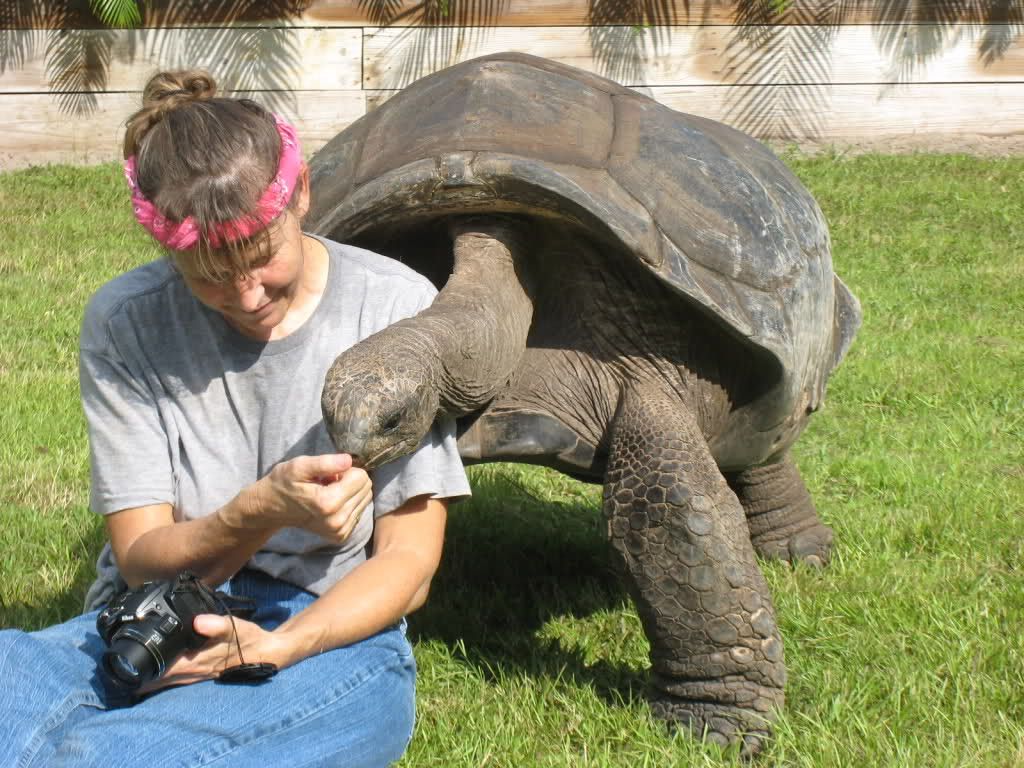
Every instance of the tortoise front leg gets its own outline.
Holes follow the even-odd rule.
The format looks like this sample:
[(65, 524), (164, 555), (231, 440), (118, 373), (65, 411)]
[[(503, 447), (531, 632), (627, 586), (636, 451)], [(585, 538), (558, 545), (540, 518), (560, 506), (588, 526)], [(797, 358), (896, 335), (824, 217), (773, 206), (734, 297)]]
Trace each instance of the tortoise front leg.
[(678, 399), (655, 387), (628, 389), (622, 396), (612, 427), (612, 437), (604, 495), (604, 510), (611, 540), (650, 642), (653, 671), (652, 712), (665, 720), (686, 725), (705, 738), (724, 745), (744, 739), (743, 752), (756, 753), (769, 733), (774, 711), (782, 706), (785, 674), (782, 645), (766, 583), (757, 566), (741, 506), (722, 477), (695, 420)]

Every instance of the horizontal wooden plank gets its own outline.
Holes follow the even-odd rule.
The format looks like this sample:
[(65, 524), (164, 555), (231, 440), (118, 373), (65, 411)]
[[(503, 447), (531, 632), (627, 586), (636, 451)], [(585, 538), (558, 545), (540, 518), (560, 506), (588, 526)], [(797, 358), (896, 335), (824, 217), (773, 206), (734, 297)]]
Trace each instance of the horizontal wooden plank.
[[(900, 27), (848, 26), (833, 30), (826, 27), (654, 27), (640, 32), (627, 27), (589, 28), (578, 27), (430, 29), (366, 28), (364, 39), (364, 86), (369, 89), (402, 88), (420, 77), (474, 57), (508, 50), (537, 55), (606, 76), (628, 85), (717, 85), (740, 84), (915, 82), (919, 83), (1024, 81), (1024, 39), (1010, 26), (967, 25), (952, 30), (935, 25), (907, 25)], [(979, 42), (990, 40), (1006, 42), (995, 61), (987, 62), (986, 47)]]
[[(904, 86), (888, 90), (876, 85), (840, 85), (817, 88), (794, 86), (756, 87), (747, 86), (659, 87), (639, 89), (674, 109), (726, 122), (764, 139), (808, 145), (827, 144), (872, 148), (878, 151), (986, 151), (986, 147), (997, 147), (999, 151), (1024, 153), (1024, 84), (991, 83)], [(125, 118), (139, 106), (139, 93), (109, 94), (93, 96), (95, 109), (90, 115), (73, 115), (66, 111), (54, 96), (43, 94), (0, 94), (0, 110), (5, 116), (5, 130), (0, 141), (0, 170), (52, 163), (87, 164), (117, 160)], [(259, 99), (296, 122), (307, 156), (370, 108), (378, 106), (397, 91), (343, 91), (256, 94)]]
[[(786, 86), (751, 86), (643, 87), (635, 89), (674, 109), (726, 123), (764, 140), (869, 145), (884, 150), (888, 140), (894, 149), (914, 148), (921, 150), (970, 152), (979, 142), (991, 139), (1011, 139), (1012, 152), (1024, 150), (1024, 83), (994, 84), (930, 84), (901, 86), (890, 89), (880, 85)], [(367, 109), (376, 109), (399, 90), (367, 90)]]
[(75, 91), (140, 91), (150, 76), (161, 69), (206, 68), (214, 74), (220, 87), (231, 90), (339, 90), (360, 88), (362, 37), (358, 29), (220, 29), (72, 30), (38, 33), (0, 29), (0, 50), (21, 50), (18, 60), (0, 69), (0, 91), (12, 92)]
[[(0, 113), (5, 114), (3, 135), (0, 139), (0, 170), (54, 163), (91, 164), (120, 159), (125, 119), (140, 106), (140, 93), (106, 93), (92, 97), (93, 111), (86, 115), (69, 114), (55, 96), (44, 94), (0, 94)], [(255, 94), (261, 103), (274, 109), (295, 123), (306, 155), (309, 155), (365, 112), (365, 93), (360, 90), (327, 92), (301, 92), (285, 94)]]
[[(818, 0), (790, 0), (787, 12), (778, 15), (771, 10), (775, 3), (740, 0), (660, 0), (656, 2), (620, 2), (610, 0), (449, 0), (444, 6), (437, 0), (220, 0), (147, 0), (143, 5), (142, 27), (153, 27), (272, 24), (284, 22), (301, 26), (548, 26), (625, 25), (789, 24), (980, 23), (1021, 23), (1024, 13), (1021, 2), (959, 2), (955, 0), (864, 0), (854, 3), (823, 3)], [(53, 28), (94, 28), (101, 25), (89, 10), (89, 0), (9, 0), (0, 4), (0, 29)]]
[(652, 87), (650, 95), (663, 104), (677, 110), (720, 120), (762, 138), (789, 140), (810, 139), (849, 142), (876, 137), (918, 136), (926, 139), (929, 134), (995, 137), (1024, 135), (1024, 83), (990, 83), (986, 84), (921, 84), (888, 88), (876, 85), (863, 85), (687, 88), (675, 87)]

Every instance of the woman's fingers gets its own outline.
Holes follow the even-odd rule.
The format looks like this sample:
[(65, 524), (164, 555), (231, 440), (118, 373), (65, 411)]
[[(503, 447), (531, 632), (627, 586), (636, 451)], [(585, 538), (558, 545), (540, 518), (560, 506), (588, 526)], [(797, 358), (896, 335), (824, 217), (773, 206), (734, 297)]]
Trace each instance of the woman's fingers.
[(313, 456), (299, 456), (286, 463), (291, 471), (296, 482), (318, 482), (324, 478), (334, 477), (347, 472), (352, 466), (352, 457), (348, 454), (339, 453)]
[(168, 686), (189, 684), (203, 680), (216, 678), (224, 668), (238, 663), (237, 646), (235, 635), (236, 628), (240, 629), (240, 640), (244, 646), (246, 630), (255, 629), (262, 633), (258, 626), (236, 618), (234, 625), (228, 617), (215, 614), (200, 614), (192, 621), (195, 631), (206, 638), (206, 642), (200, 649), (183, 654), (175, 659), (166, 670), (163, 676), (147, 684), (139, 691), (144, 694), (152, 692)]
[(211, 640), (229, 641), (232, 639), (234, 630), (230, 619), (226, 616), (214, 614), (201, 614), (196, 616), (193, 622), (193, 628), (199, 634)]
[(340, 543), (350, 536), (362, 514), (372, 501), (372, 485), (366, 476), (349, 478), (349, 474), (362, 471), (353, 469), (338, 483), (325, 490), (331, 492), (331, 500), (324, 505), (324, 514), (322, 520), (322, 527), (317, 532), (324, 536)]
[(345, 515), (340, 532), (343, 540), (349, 537), (365, 511), (372, 501), (372, 487), (366, 486), (357, 497), (353, 498), (350, 504), (345, 506), (351, 507), (345, 513)]
[(269, 502), (263, 507), (266, 519), (277, 525), (301, 527), (339, 543), (343, 541), (351, 534), (362, 512), (372, 501), (372, 483), (365, 469), (352, 466), (352, 457), (347, 454), (329, 454), (320, 456), (300, 456), (277, 465), (266, 480), (269, 488)]
[(372, 488), (372, 484), (365, 470), (358, 468), (351, 468), (342, 475), (340, 480), (322, 487), (319, 494), (319, 506), (324, 517), (330, 517), (340, 510), (354, 498), (358, 497), (366, 491)]
[(258, 504), (261, 523), (267, 525), (293, 526), (311, 529), (325, 516), (332, 513), (355, 491), (355, 487), (370, 482), (364, 470), (353, 468), (351, 455), (346, 454), (327, 454), (316, 456), (300, 456), (276, 465), (257, 485), (264, 490)]

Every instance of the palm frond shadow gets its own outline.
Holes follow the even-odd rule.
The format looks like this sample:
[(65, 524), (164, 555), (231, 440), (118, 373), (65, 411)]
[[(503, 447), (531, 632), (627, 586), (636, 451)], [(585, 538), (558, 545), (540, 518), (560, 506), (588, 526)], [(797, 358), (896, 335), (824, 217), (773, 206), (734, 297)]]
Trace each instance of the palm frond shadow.
[[(215, 35), (209, 41), (194, 37), (188, 39), (185, 48), (184, 60), (197, 60), (204, 52), (214, 60), (224, 61), (225, 65), (217, 71), (217, 77), (223, 88), (230, 88), (238, 97), (257, 98), (265, 106), (275, 111), (295, 111), (296, 101), (292, 81), (300, 64), (301, 54), (294, 30), (286, 27), (267, 29), (246, 28), (237, 30), (233, 36)], [(242, 55), (233, 52), (239, 49), (246, 52)]]
[(1024, 35), (1024, 4), (1017, 0), (969, 0), (965, 2), (944, 1), (913, 8), (918, 11), (918, 24), (909, 28), (914, 34), (900, 36), (901, 26), (911, 18), (912, 6), (905, 0), (886, 0), (879, 8), (877, 16), (879, 48), (886, 54), (893, 72), (895, 84), (910, 82), (929, 60), (965, 37), (976, 42), (977, 57), (984, 67), (989, 67), (1005, 55), (1014, 41)]
[[(204, 3), (187, 2), (169, 3), (154, 10), (140, 39), (156, 61), (178, 61), (183, 66), (202, 60), (221, 62), (214, 72), (220, 87), (242, 97), (257, 97), (265, 106), (276, 111), (295, 110), (294, 81), (303, 64), (293, 21), (311, 4), (310, 0), (216, 0)], [(222, 19), (227, 26), (210, 28), (186, 38), (184, 47), (179, 49), (181, 36), (167, 34), (167, 30), (179, 27), (200, 26), (210, 18)], [(229, 26), (233, 22), (254, 19), (266, 21), (258, 26)]]
[(592, 52), (600, 74), (625, 85), (640, 85), (644, 83), (648, 62), (655, 61), (659, 55), (671, 45), (673, 27), (686, 20), (680, 18), (675, 3), (664, 0), (590, 0), (588, 19), (590, 26), (588, 33)]
[(725, 122), (761, 138), (786, 138), (813, 139), (822, 134), (830, 100), (832, 43), (838, 31), (844, 4), (824, 2), (810, 7), (792, 6), (779, 10), (779, 5), (768, 0), (756, 0), (737, 4), (735, 30), (725, 52), (726, 70), (734, 73), (736, 87), (729, 90), (725, 106)]
[(401, 89), (424, 76), (457, 63), (462, 51), (480, 49), (491, 35), (491, 22), (506, 10), (511, 0), (474, 0), (470, 2), (458, 2), (454, 0), (443, 5), (435, 0), (428, 0), (399, 15), (395, 0), (365, 0), (361, 5), (372, 19), (378, 19), (381, 27), (400, 24), (404, 28), (387, 47), (380, 58), (388, 64), (382, 79), (383, 88), (389, 90)]
[(501, 473), (474, 476), (474, 493), (481, 501), (466, 502), (450, 509), (443, 562), (434, 580), (427, 605), (409, 619), (412, 639), (440, 641), (474, 667), (486, 679), (496, 681), (507, 675), (570, 679), (585, 685), (610, 702), (634, 702), (641, 698), (646, 682), (645, 670), (603, 660), (590, 664), (579, 649), (537, 634), (552, 620), (579, 619), (628, 605), (630, 600), (612, 566), (610, 553), (600, 529), (601, 517), (597, 507), (582, 501), (569, 503), (540, 500)]
[[(915, 82), (928, 64), (966, 36), (980, 35), (977, 48), (979, 61), (987, 68), (1003, 56), (1024, 32), (1024, 5), (1017, 0), (939, 0), (925, 4), (910, 0), (887, 0), (868, 6), (861, 0), (837, 0), (809, 4), (760, 0), (740, 0), (736, 5), (734, 34), (726, 53), (726, 71), (735, 71), (737, 88), (731, 89), (727, 98), (725, 121), (760, 138), (815, 139), (821, 136), (832, 99), (832, 49), (838, 31), (866, 7), (874, 7), (875, 41), (888, 64), (878, 96), (882, 97), (899, 86)], [(983, 25), (984, 32), (963, 25)]]
[(43, 28), (45, 19), (50, 19), (59, 27), (69, 18), (66, 7), (55, 0), (45, 0), (33, 3), (26, 3), (21, 0), (0, 0), (0, 76), (8, 71), (16, 71), (23, 68), (27, 62), (34, 58), (40, 47), (46, 44), (47, 34)]
[[(882, 95), (892, 88), (915, 80), (931, 60), (967, 35), (977, 39), (977, 59), (986, 68), (997, 62), (1024, 33), (1024, 4), (1017, 0), (881, 0), (868, 6), (865, 0), (825, 0), (815, 3), (786, 0), (735, 0), (733, 34), (726, 51), (724, 71), (731, 72), (736, 87), (727, 90), (725, 121), (760, 137), (816, 138), (822, 132), (831, 101), (832, 49), (838, 30), (866, 8), (873, 8), (876, 40), (888, 63)], [(242, 94), (259, 93), (272, 109), (294, 108), (293, 78), (302, 61), (291, 23), (313, 0), (214, 0), (207, 2), (165, 0), (143, 4), (143, 30), (126, 38), (111, 37), (107, 31), (74, 29), (81, 20), (59, 0), (0, 0), (0, 67), (0, 73), (22, 67), (45, 45), (50, 88), (64, 112), (84, 115), (96, 109), (98, 94), (106, 89), (112, 60), (132, 63), (144, 53), (157, 62), (176, 61), (182, 67), (203, 58), (224, 63), (220, 78)], [(382, 57), (387, 67), (382, 84), (385, 89), (401, 89), (422, 76), (452, 64), (487, 41), (497, 18), (507, 10), (512, 0), (425, 0), (409, 8), (398, 0), (358, 0), (372, 24), (404, 28)], [(591, 52), (600, 74), (627, 85), (643, 85), (646, 68), (670, 46), (676, 25), (707, 22), (707, 18), (690, 19), (689, 3), (672, 0), (589, 0), (588, 17)], [(166, 29), (202, 25), (211, 18), (221, 24), (178, 51)], [(260, 30), (231, 26), (237, 20), (271, 26)]]
[[(833, 47), (840, 28), (873, 7), (877, 44), (887, 59), (886, 84), (878, 88), (880, 97), (896, 86), (914, 81), (930, 61), (958, 42), (963, 34), (979, 35), (978, 58), (988, 67), (1008, 51), (1013, 41), (1024, 34), (1024, 5), (1017, 0), (936, 0), (927, 4), (906, 0), (887, 0), (869, 5), (863, 0), (826, 0), (816, 3), (781, 0), (735, 0), (733, 16), (734, 24), (722, 69), (733, 74), (724, 105), (724, 121), (760, 138), (816, 139), (823, 135), (831, 108)], [(400, 90), (425, 75), (456, 63), (486, 42), (497, 17), (505, 8), (508, 0), (427, 0), (404, 12), (397, 0), (363, 0), (361, 7), (381, 26), (396, 24), (405, 28), (381, 55), (387, 68), (382, 87)], [(643, 85), (649, 65), (671, 46), (674, 27), (692, 22), (707, 23), (707, 18), (691, 19), (688, 2), (681, 5), (671, 0), (589, 0), (588, 35), (597, 73), (626, 85)], [(965, 23), (984, 24), (984, 31), (962, 29)]]
[[(114, 61), (129, 65), (141, 60), (156, 62), (157, 67), (167, 69), (192, 67), (201, 61), (224, 63), (220, 66), (209, 65), (223, 88), (247, 97), (259, 92), (261, 101), (274, 110), (295, 110), (294, 83), (302, 65), (301, 54), (292, 21), (308, 7), (313, 0), (214, 0), (210, 2), (156, 2), (144, 4), (142, 27), (127, 34), (106, 29), (82, 28), (81, 11), (73, 15), (66, 4), (50, 0), (32, 4), (19, 0), (0, 0), (0, 28), (11, 30), (0, 37), (0, 72), (25, 66), (44, 43), (48, 86), (63, 113), (84, 116), (97, 110), (100, 94), (107, 90), (111, 66)], [(219, 24), (187, 37), (183, 47), (178, 28), (208, 25), (211, 18)], [(259, 26), (233, 25), (238, 21), (257, 22)]]
[(106, 89), (107, 75), (112, 58), (112, 48), (116, 41), (114, 32), (107, 30), (94, 30), (69, 29), (57, 30), (48, 36), (46, 55), (48, 80), (62, 112), (77, 114), (89, 114), (97, 108), (97, 94)]
[[(0, 15), (0, 30), (6, 29), (6, 33), (0, 34), (0, 76), (9, 71), (16, 71), (22, 69), (28, 61), (32, 59), (41, 43), (46, 39), (43, 30), (29, 29), (10, 29), (5, 26), (7, 19)], [(0, 14), (5, 10), (0, 5)]]
[[(452, 65), (466, 57), (465, 52), (481, 50), (492, 35), (496, 20), (508, 9), (511, 0), (426, 0), (404, 12), (395, 0), (363, 0), (359, 5), (374, 22), (382, 26), (400, 25), (403, 29), (379, 58), (388, 64), (382, 87), (389, 90), (401, 89), (425, 75)], [(680, 22), (674, 3), (668, 0), (592, 0), (588, 13), (588, 36), (600, 74), (628, 85), (642, 82), (648, 63), (670, 44), (672, 26)]]

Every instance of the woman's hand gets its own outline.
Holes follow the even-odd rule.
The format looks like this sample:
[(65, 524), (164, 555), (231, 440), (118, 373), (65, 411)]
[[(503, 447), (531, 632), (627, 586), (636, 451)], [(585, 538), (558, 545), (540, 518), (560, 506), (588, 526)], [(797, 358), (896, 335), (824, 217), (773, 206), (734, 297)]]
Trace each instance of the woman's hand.
[[(236, 618), (232, 621), (229, 617), (213, 614), (202, 614), (195, 617), (193, 625), (196, 632), (208, 638), (208, 642), (200, 649), (183, 654), (166, 669), (164, 675), (141, 688), (139, 692), (146, 694), (170, 686), (183, 685), (216, 678), (227, 668), (241, 663), (238, 652), (238, 644), (242, 649), (242, 655), (247, 663), (270, 662), (282, 669), (292, 663), (291, 650), (282, 636), (265, 630), (254, 623)], [(235, 638), (235, 630), (238, 636), (237, 644)]]
[(229, 525), (235, 524), (239, 527), (267, 526), (303, 528), (335, 543), (342, 543), (350, 536), (361, 515), (372, 500), (372, 485), (369, 477), (363, 469), (352, 466), (352, 458), (347, 454), (329, 454), (320, 456), (301, 456), (276, 465), (272, 471), (254, 485), (254, 501), (248, 508), (244, 522), (225, 520)]

